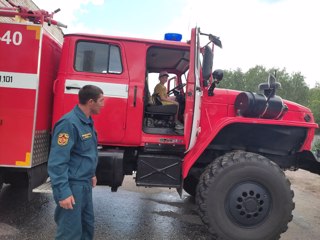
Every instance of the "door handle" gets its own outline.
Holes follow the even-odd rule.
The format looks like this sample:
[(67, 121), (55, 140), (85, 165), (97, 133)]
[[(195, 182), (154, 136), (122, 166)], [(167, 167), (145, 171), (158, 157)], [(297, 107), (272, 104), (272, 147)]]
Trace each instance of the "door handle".
[(66, 88), (67, 90), (76, 89), (80, 90), (81, 88), (82, 87), (70, 86), (66, 86)]

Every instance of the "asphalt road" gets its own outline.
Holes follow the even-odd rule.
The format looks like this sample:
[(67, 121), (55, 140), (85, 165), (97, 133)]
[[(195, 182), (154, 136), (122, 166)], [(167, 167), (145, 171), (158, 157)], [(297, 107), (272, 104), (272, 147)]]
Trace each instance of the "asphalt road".
[[(124, 185), (115, 193), (110, 193), (110, 188), (98, 186), (94, 190), (94, 197), (96, 224), (95, 239), (101, 239), (124, 240), (129, 239), (150, 240), (173, 239), (178, 240), (211, 239), (197, 214), (193, 199), (185, 192), (181, 198), (174, 189), (149, 189), (136, 187), (131, 176), (125, 178)], [(55, 229), (55, 224), (53, 220), (53, 215), (55, 204), (50, 194), (36, 194), (34, 200), (28, 203), (25, 199), (25, 191), (14, 189), (7, 184), (0, 194), (0, 239), (13, 240), (54, 239)], [(288, 231), (282, 235), (281, 240), (311, 240), (320, 239), (320, 176), (300, 170), (296, 172), (289, 172), (287, 175), (292, 183), (292, 187), (295, 192), (294, 200), (296, 204), (293, 221), (289, 225)]]

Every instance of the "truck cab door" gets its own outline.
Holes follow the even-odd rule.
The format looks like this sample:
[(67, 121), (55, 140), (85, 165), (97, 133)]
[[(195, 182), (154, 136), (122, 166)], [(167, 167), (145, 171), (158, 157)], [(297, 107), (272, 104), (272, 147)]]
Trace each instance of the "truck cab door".
[(194, 28), (191, 33), (190, 52), (190, 66), (188, 75), (187, 79), (186, 96), (186, 103), (184, 121), (185, 121), (184, 125), (185, 125), (184, 131), (186, 147), (186, 151), (190, 151), (196, 142), (197, 138), (200, 131), (200, 125), (201, 103), (201, 99), (202, 93), (200, 85), (200, 61), (199, 57), (200, 53), (199, 30), (198, 28)]
[(103, 90), (105, 99), (105, 107), (101, 109), (100, 114), (93, 116), (98, 134), (98, 141), (102, 144), (120, 144), (124, 137), (126, 132), (127, 105), (128, 99), (128, 93), (129, 77), (125, 61), (124, 51), (121, 42), (104, 39), (87, 38), (83, 36), (74, 36), (70, 35), (65, 38), (65, 46), (69, 45), (67, 58), (70, 60), (65, 65), (67, 75), (62, 69), (58, 78), (57, 89), (57, 93), (55, 97), (55, 111), (54, 122), (58, 120), (61, 116), (72, 109), (78, 102), (78, 92), (81, 87), (89, 84), (97, 86)]

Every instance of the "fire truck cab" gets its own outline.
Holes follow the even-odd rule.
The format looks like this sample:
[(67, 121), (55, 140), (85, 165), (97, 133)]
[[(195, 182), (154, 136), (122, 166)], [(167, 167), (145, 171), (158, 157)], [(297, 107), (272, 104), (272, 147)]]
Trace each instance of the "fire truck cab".
[[(200, 132), (201, 91), (200, 82), (202, 78), (200, 56), (199, 29), (192, 29), (191, 39), (188, 43), (166, 40), (152, 40), (128, 38), (73, 34), (65, 35), (58, 76), (54, 86), (54, 107), (53, 122), (57, 121), (62, 115), (72, 109), (77, 102), (78, 90), (85, 85), (90, 84), (98, 86), (104, 91), (105, 101), (105, 106), (100, 114), (94, 117), (100, 146), (100, 157), (97, 175), (99, 183), (110, 185), (114, 191), (121, 183), (124, 175), (137, 171), (137, 185), (150, 186), (182, 187), (181, 183), (182, 171), (181, 165), (184, 154), (194, 146), (197, 136)], [(165, 71), (178, 78), (167, 83), (168, 93), (176, 96), (179, 105), (179, 109), (174, 105), (162, 105), (153, 94), (154, 87), (159, 81), (158, 76), (160, 71)], [(184, 130), (175, 130), (175, 118), (176, 114), (184, 126)], [(212, 61), (209, 61), (207, 77), (211, 76)], [(119, 176), (119, 179), (113, 179), (109, 176)], [(164, 170), (154, 172), (159, 167)], [(114, 172), (107, 175), (107, 171)]]

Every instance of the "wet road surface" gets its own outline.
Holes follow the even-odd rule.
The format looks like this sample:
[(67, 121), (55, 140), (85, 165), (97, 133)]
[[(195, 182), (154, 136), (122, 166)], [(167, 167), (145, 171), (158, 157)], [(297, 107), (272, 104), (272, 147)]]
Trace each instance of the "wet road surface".
[[(95, 239), (106, 239), (118, 240), (132, 239), (147, 240), (173, 239), (178, 240), (211, 239), (197, 214), (194, 199), (185, 193), (180, 197), (175, 189), (144, 188), (136, 187), (132, 176), (127, 176), (123, 186), (115, 193), (111, 193), (109, 187), (97, 186), (93, 193), (96, 224), (95, 233)], [(55, 205), (51, 194), (35, 194), (35, 198), (29, 203), (25, 200), (26, 193), (22, 190), (18, 190), (6, 185), (0, 194), (0, 239), (13, 240), (54, 239), (55, 227), (53, 216)], [(296, 204), (293, 221), (289, 225), (289, 230), (280, 238), (284, 240), (311, 240), (320, 239), (320, 176), (299, 170), (298, 172), (288, 174), (289, 178), (293, 184), (292, 187), (295, 192), (294, 200)]]

